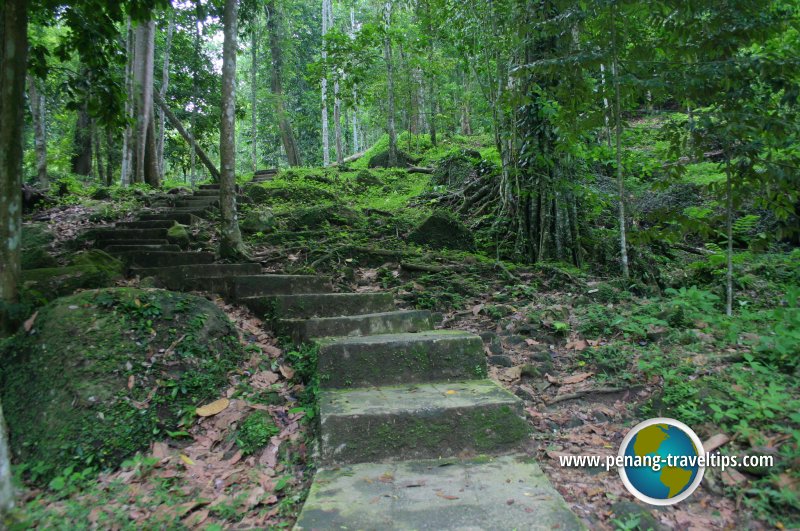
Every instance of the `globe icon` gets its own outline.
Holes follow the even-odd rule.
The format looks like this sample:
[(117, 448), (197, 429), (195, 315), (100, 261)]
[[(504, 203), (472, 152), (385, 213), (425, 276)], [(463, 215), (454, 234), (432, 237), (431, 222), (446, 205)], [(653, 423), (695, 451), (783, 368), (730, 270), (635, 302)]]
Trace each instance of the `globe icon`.
[(656, 505), (669, 505), (685, 499), (696, 489), (702, 479), (704, 469), (701, 457), (704, 453), (701, 442), (697, 436), (688, 426), (673, 419), (659, 418), (646, 421), (634, 427), (624, 439), (619, 454), (625, 464), (619, 468), (620, 475), (628, 490), (640, 500)]

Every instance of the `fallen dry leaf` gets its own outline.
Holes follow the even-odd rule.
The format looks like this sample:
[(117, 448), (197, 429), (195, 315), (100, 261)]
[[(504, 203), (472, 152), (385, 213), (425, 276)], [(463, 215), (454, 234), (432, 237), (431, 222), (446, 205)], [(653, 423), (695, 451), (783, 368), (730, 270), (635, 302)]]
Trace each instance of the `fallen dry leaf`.
[(32, 329), (36, 319), (38, 315), (38, 311), (32, 314), (30, 318), (25, 321), (23, 325), (25, 332), (30, 332)]
[(262, 371), (253, 375), (250, 380), (250, 383), (254, 389), (259, 390), (267, 389), (268, 388), (279, 380), (279, 376), (275, 373), (271, 371)]
[(133, 388), (135, 384), (135, 377), (134, 375), (130, 375), (128, 379), (127, 387), (129, 390), (133, 389)]
[(703, 442), (703, 447), (705, 452), (711, 452), (722, 446), (730, 441), (730, 437), (722, 433), (718, 433)]
[(436, 491), (436, 496), (449, 500), (455, 500), (460, 499), (456, 496), (448, 495), (440, 491)]
[(573, 341), (566, 343), (566, 350), (574, 350), (580, 352), (585, 350), (590, 346), (586, 340), (580, 339), (582, 340)]
[(216, 415), (225, 410), (230, 404), (230, 400), (226, 398), (223, 398), (196, 409), (196, 415), (203, 417), (207, 417)]
[(729, 486), (733, 486), (741, 484), (747, 482), (747, 478), (741, 473), (735, 469), (730, 468), (725, 470), (721, 474), (722, 480), (725, 485)]
[(287, 365), (280, 365), (279, 369), (282, 375), (288, 380), (292, 379), (295, 373), (294, 369), (293, 369)]
[(152, 446), (152, 454), (154, 458), (162, 459), (169, 456), (169, 448), (167, 444), (163, 442), (154, 442)]
[(180, 458), (183, 463), (188, 466), (192, 466), (196, 463), (190, 458), (184, 454), (180, 454)]

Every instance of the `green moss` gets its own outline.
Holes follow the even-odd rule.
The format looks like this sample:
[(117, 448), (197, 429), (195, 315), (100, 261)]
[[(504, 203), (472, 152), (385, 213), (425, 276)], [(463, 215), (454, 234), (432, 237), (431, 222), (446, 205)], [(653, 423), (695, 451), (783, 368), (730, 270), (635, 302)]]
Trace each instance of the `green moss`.
[(413, 231), (409, 237), (409, 241), (437, 249), (445, 248), (463, 250), (473, 250), (475, 243), (472, 234), (453, 214), (444, 210), (437, 210), (423, 223)]
[(236, 337), (235, 328), (214, 304), (202, 298), (164, 291), (119, 288), (89, 291), (56, 300), (41, 310), (30, 333), (21, 331), (3, 348), (4, 364), (0, 373), (1, 394), (15, 461), (31, 464), (30, 469), (38, 471), (32, 480), (47, 480), (69, 465), (103, 468), (116, 465), (136, 451), (145, 449), (154, 438), (161, 438), (165, 430), (176, 431), (182, 417), (191, 414), (193, 407), (216, 397), (227, 381), (227, 376), (245, 356)]
[(178, 245), (182, 248), (188, 248), (190, 241), (190, 236), (185, 226), (177, 223), (168, 229), (167, 235), (167, 239), (170, 243)]
[(251, 455), (256, 451), (266, 446), (269, 442), (271, 437), (277, 435), (280, 431), (269, 414), (267, 412), (256, 410), (245, 418), (238, 430), (236, 442), (243, 455)]

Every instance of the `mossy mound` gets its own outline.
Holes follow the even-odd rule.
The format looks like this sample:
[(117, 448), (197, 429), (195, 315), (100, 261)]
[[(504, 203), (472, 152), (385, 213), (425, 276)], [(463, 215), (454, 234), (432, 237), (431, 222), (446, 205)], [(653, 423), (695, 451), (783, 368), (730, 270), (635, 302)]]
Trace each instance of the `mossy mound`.
[(172, 227), (168, 229), (167, 236), (168, 243), (179, 245), (183, 249), (188, 249), (190, 242), (190, 236), (185, 226), (177, 223), (175, 223)]
[(0, 371), (1, 392), (14, 458), (36, 472), (29, 480), (45, 481), (67, 466), (113, 467), (137, 451), (145, 449), (154, 438), (162, 438), (167, 431), (178, 431), (182, 417), (192, 414), (193, 408), (216, 397), (227, 382), (227, 376), (245, 357), (234, 327), (222, 311), (204, 298), (169, 291), (117, 288), (89, 291), (57, 300), (42, 309), (29, 332), (21, 330), (2, 351), (5, 363)]
[(452, 153), (441, 160), (437, 166), (434, 173), (433, 179), (436, 184), (445, 185), (453, 187), (463, 184), (469, 178), (476, 173), (476, 164), (481, 161), (480, 153), (470, 150), (457, 150)]
[(59, 297), (71, 294), (80, 289), (92, 289), (112, 286), (116, 280), (123, 277), (124, 266), (121, 261), (100, 250), (91, 250), (76, 255), (67, 267), (52, 267), (31, 269), (22, 271), (22, 298), (34, 305), (44, 304)]
[(271, 183), (267, 186), (261, 185), (255, 185), (248, 187), (245, 193), (247, 197), (251, 198), (255, 204), (291, 203), (302, 204), (335, 200), (335, 196), (331, 193), (318, 187), (300, 182), (294, 182), (283, 185), (279, 183)]
[(474, 237), (467, 227), (448, 211), (437, 210), (408, 236), (410, 241), (421, 245), (426, 245), (435, 249), (450, 249), (472, 251), (475, 246)]
[(336, 226), (345, 226), (352, 227), (358, 224), (361, 218), (360, 214), (342, 205), (335, 205), (331, 206), (316, 206), (298, 209), (291, 214), (288, 224), (292, 230), (305, 229), (316, 229), (321, 228), (327, 225)]
[(22, 234), (21, 255), (21, 267), (25, 270), (29, 269), (50, 268), (57, 267), (58, 263), (53, 256), (49, 254), (46, 250), (54, 240), (54, 236), (45, 224), (37, 223), (30, 223), (23, 226)]
[(395, 165), (390, 166), (389, 161), (389, 151), (387, 150), (379, 153), (371, 157), (367, 166), (371, 169), (374, 168), (387, 168), (391, 167), (404, 168), (414, 164), (415, 160), (409, 155), (399, 150), (397, 152), (397, 160)]

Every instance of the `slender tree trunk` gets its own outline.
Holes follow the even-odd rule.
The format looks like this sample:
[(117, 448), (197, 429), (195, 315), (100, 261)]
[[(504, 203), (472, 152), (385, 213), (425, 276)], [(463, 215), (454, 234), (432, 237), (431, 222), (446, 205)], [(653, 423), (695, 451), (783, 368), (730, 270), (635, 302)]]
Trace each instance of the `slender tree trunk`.
[(221, 165), (220, 198), (221, 223), (220, 254), (224, 257), (238, 258), (244, 254), (243, 243), (238, 222), (236, 199), (236, 182), (235, 119), (235, 95), (238, 24), (238, 0), (225, 0), (224, 9), (224, 33), (222, 79), (222, 112), (220, 132), (220, 151)]
[(251, 115), (251, 148), (252, 166), (254, 172), (258, 170), (258, 141), (257, 118), (257, 83), (258, 61), (258, 43), (257, 20), (254, 19), (251, 31), (251, 41), (250, 45), (251, 59), (250, 77)]
[[(170, 56), (173, 37), (175, 26), (175, 11), (171, 8), (169, 18), (168, 27), (165, 45), (162, 72), (162, 81), (159, 94), (165, 100), (168, 92), (170, 73)], [(157, 147), (158, 157), (158, 171), (160, 175), (164, 175), (164, 153), (165, 131), (165, 117), (163, 112), (159, 112), (159, 122)]]
[(132, 180), (132, 170), (134, 153), (133, 142), (134, 131), (132, 122), (134, 109), (133, 70), (135, 62), (135, 56), (134, 33), (130, 17), (127, 19), (127, 28), (126, 51), (127, 61), (125, 71), (125, 84), (126, 90), (125, 115), (128, 120), (123, 136), (123, 140), (120, 183), (124, 186), (131, 184)]
[(135, 146), (134, 155), (134, 182), (141, 183), (147, 183), (153, 186), (158, 186), (159, 182), (155, 143), (155, 134), (153, 104), (154, 38), (154, 21), (142, 21), (135, 31), (135, 63), (134, 74), (136, 131), (134, 139)]
[(604, 116), (604, 120), (606, 129), (606, 133), (607, 141), (609, 149), (613, 148), (612, 147), (612, 137), (609, 114), (610, 114), (609, 102), (606, 92), (605, 67), (601, 62), (600, 66), (601, 78), (601, 85), (603, 94)]
[(74, 136), (73, 149), (73, 154), (71, 160), (71, 171), (75, 174), (85, 176), (90, 176), (92, 169), (92, 150), (91, 121), (88, 112), (87, 102), (83, 102), (85, 103), (78, 109)]
[[(338, 67), (334, 79), (334, 123), (335, 143), (337, 164), (342, 164), (344, 156), (342, 142), (341, 106), (339, 76), (340, 74)], [(329, 1), (328, 15), (329, 13), (329, 30), (333, 25), (333, 11), (332, 6)]]
[(40, 187), (46, 188), (48, 184), (47, 163), (46, 120), (46, 101), (44, 95), (37, 86), (37, 82), (33, 76), (28, 75), (28, 86), (30, 107), (34, 131), (34, 141), (36, 157), (37, 176), (37, 180)]
[(726, 280), (726, 313), (728, 317), (732, 316), (733, 304), (733, 220), (734, 216), (733, 201), (732, 178), (732, 170), (729, 158), (726, 155), (726, 228), (727, 240), (726, 259), (727, 263)]
[(94, 155), (93, 170), (98, 179), (103, 182), (105, 181), (104, 172), (104, 166), (102, 162), (102, 149), (99, 137), (99, 131), (96, 119), (91, 119), (91, 124), (90, 128), (91, 134), (92, 151)]
[(330, 163), (329, 142), (329, 131), (327, 101), (327, 61), (326, 36), (329, 29), (329, 18), (330, 0), (322, 0), (322, 33), (323, 43), (322, 56), (323, 72), (321, 82), (321, 106), (323, 158), (323, 165), (327, 167)]
[(106, 186), (112, 186), (113, 184), (114, 152), (114, 136), (112, 128), (106, 125), (105, 130), (106, 153), (107, 151), (106, 162)]
[(192, 106), (190, 120), (190, 128), (192, 141), (190, 144), (195, 147), (190, 150), (190, 182), (193, 187), (197, 181), (197, 172), (196, 155), (197, 147), (194, 140), (196, 137), (196, 129), (198, 101), (198, 73), (200, 66), (199, 62), (201, 45), (200, 27), (201, 21), (199, 3), (196, 4), (194, 30), (194, 67), (192, 73)]
[(384, 26), (385, 31), (384, 40), (384, 54), (387, 70), (387, 127), (389, 138), (388, 166), (393, 167), (397, 166), (397, 141), (395, 123), (394, 79), (391, 36), (390, 32), (391, 28), (392, 8), (392, 0), (386, 0), (384, 7)]
[[(358, 153), (360, 147), (359, 143), (358, 124), (358, 97), (355, 85), (352, 90), (353, 101), (352, 124), (352, 131), (353, 153)], [(355, 38), (356, 21), (355, 16), (355, 9), (354, 5), (351, 5), (350, 12), (351, 25), (350, 30), (350, 34), (351, 40)]]
[[(22, 233), (21, 202), (24, 114), (24, 99), (28, 45), (27, 38), (27, 0), (5, 0), (0, 5), (0, 83), (0, 182), (0, 336), (11, 332), (12, 326), (8, 313), (9, 307), (17, 302), (21, 265), (20, 247)], [(4, 522), (6, 513), (14, 507), (14, 497), (7, 432), (0, 404), (0, 522)]]
[(627, 280), (630, 276), (628, 259), (625, 216), (625, 190), (621, 154), (621, 105), (619, 71), (617, 56), (616, 27), (616, 6), (612, 7), (612, 16), (611, 20), (612, 28), (612, 37), (613, 59), (612, 72), (614, 84), (615, 96), (616, 161), (617, 171), (617, 184), (619, 200), (619, 219), (620, 241), (621, 263), (623, 278)]
[(199, 146), (191, 133), (187, 132), (176, 116), (172, 113), (158, 94), (154, 94), (156, 103), (161, 109), (167, 119), (172, 125), (187, 142), (189, 145), (193, 155), (197, 155), (209, 171), (213, 180), (220, 182), (220, 172), (213, 163), (201, 147)]
[(265, 6), (271, 57), (271, 89), (275, 102), (275, 108), (283, 146), (289, 165), (293, 167), (302, 166), (302, 161), (297, 142), (286, 112), (283, 96), (282, 82), (283, 64), (283, 56), (281, 42), (281, 24), (280, 11), (276, 9), (274, 0), (269, 0)]

